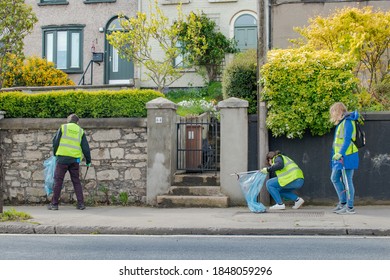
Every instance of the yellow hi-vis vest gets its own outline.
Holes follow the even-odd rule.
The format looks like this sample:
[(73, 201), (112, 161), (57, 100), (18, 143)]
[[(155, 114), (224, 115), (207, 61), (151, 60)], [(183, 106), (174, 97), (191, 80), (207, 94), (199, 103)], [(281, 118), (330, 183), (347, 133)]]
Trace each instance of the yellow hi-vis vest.
[(73, 123), (69, 123), (61, 126), (61, 130), (62, 134), (56, 154), (56, 156), (67, 156), (75, 158), (82, 158), (81, 140), (84, 132), (77, 124)]
[[(334, 153), (339, 153), (344, 142), (345, 135), (345, 119), (344, 119), (337, 128), (336, 132), (335, 133), (335, 137), (334, 141), (333, 146)], [(350, 144), (345, 153), (345, 155), (349, 155), (358, 151), (358, 149), (353, 142), (356, 138), (356, 126), (355, 121), (352, 121), (353, 129), (352, 136), (352, 140)]]
[[(304, 178), (303, 172), (302, 171), (295, 162), (288, 157), (283, 155), (279, 155), (277, 156), (282, 156), (284, 164), (284, 168), (275, 172), (277, 176), (279, 185), (282, 187), (286, 186), (286, 185), (295, 180), (300, 178)], [(275, 156), (272, 161), (273, 165), (274, 163)]]

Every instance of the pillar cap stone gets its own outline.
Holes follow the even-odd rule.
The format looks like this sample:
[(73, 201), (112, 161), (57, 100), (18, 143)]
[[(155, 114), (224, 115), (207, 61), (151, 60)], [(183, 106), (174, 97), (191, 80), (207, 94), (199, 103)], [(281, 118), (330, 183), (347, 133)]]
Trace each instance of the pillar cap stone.
[(161, 97), (154, 99), (146, 103), (146, 108), (149, 109), (177, 109), (178, 105), (171, 101), (165, 98)]
[(219, 102), (217, 106), (218, 106), (219, 109), (224, 108), (245, 108), (249, 107), (249, 102), (246, 100), (241, 99), (234, 97), (232, 97), (225, 100)]

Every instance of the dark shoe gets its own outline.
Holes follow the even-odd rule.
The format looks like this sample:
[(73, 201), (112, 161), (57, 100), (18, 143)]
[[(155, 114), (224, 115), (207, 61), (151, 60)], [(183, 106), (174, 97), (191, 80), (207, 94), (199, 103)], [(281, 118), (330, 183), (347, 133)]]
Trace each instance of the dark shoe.
[(47, 205), (47, 209), (50, 210), (58, 210), (58, 208), (59, 210), (58, 205), (55, 205), (50, 203), (50, 204)]
[(77, 204), (77, 205), (76, 209), (81, 210), (87, 209), (86, 208), (84, 204)]

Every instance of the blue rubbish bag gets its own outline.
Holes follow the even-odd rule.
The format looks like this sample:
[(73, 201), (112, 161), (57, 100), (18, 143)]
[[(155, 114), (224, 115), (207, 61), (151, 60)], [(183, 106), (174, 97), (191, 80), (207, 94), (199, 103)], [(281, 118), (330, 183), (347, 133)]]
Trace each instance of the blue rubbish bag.
[(44, 175), (45, 181), (44, 188), (46, 192), (47, 196), (48, 196), (53, 192), (54, 180), (54, 173), (56, 165), (56, 156), (51, 156), (51, 157), (45, 160), (44, 163)]
[(257, 170), (258, 171), (250, 171), (246, 173), (241, 173), (237, 174), (239, 183), (243, 194), (244, 194), (248, 207), (251, 212), (260, 213), (265, 212), (266, 208), (261, 202), (257, 202), (257, 198), (260, 192), (266, 178), (267, 174), (264, 174)]

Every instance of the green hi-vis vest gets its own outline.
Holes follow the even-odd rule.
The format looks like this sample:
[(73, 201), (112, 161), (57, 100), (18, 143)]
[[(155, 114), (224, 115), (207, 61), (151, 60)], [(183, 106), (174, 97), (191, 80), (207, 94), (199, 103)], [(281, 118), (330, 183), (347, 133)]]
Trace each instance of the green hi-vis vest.
[[(284, 164), (284, 168), (275, 172), (277, 176), (279, 185), (283, 187), (295, 180), (300, 178), (304, 178), (303, 172), (302, 171), (295, 162), (288, 157), (283, 155), (279, 155), (277, 156), (282, 156)], [(273, 165), (274, 163), (275, 156), (272, 161)]]
[[(344, 142), (345, 135), (345, 128), (344, 130), (345, 124), (345, 120), (343, 120), (337, 128), (336, 132), (335, 133), (335, 139), (333, 145), (334, 154), (335, 153), (339, 153)], [(353, 142), (356, 138), (356, 126), (355, 121), (352, 121), (353, 129), (352, 136), (352, 140), (350, 144), (345, 153), (345, 155), (349, 155), (358, 151), (358, 149)]]
[(73, 123), (69, 123), (61, 126), (61, 130), (62, 134), (56, 154), (56, 156), (67, 156), (75, 158), (82, 158), (81, 140), (84, 132), (77, 124)]

